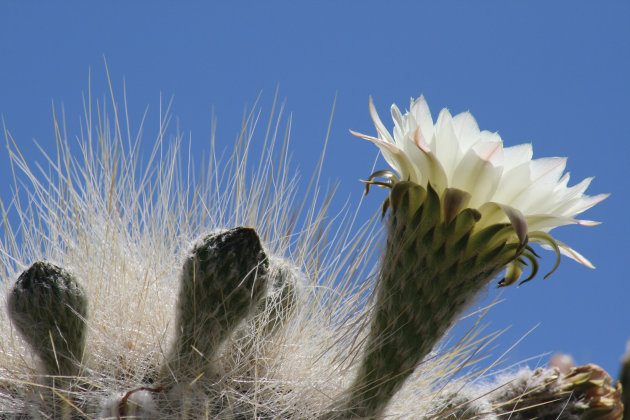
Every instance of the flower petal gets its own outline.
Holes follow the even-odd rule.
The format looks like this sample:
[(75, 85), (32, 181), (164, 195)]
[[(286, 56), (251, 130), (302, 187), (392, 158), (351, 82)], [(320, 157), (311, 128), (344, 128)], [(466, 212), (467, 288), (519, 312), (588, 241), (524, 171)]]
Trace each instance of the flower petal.
[(370, 115), (373, 121), (379, 135), (379, 137), (390, 143), (394, 144), (395, 142), (391, 135), (386, 128), (382, 122), (377, 112), (375, 107), (371, 95), (369, 98), (369, 109)]
[[(595, 269), (595, 267), (588, 259), (578, 252), (566, 244), (556, 240), (557, 245), (558, 244), (561, 254), (566, 256), (589, 268)], [(540, 244), (544, 249), (551, 250), (552, 248), (551, 246), (544, 244)]]
[(518, 209), (505, 205), (497, 203), (505, 213), (510, 221), (511, 224), (520, 241), (521, 244), (525, 244), (527, 242), (527, 238), (528, 226), (525, 220), (524, 216)]
[(392, 143), (385, 141), (350, 130), (351, 134), (355, 135), (355, 136), (372, 142), (378, 146), (387, 162), (399, 175), (400, 179), (408, 179), (412, 165), (406, 156), (399, 147)]
[(435, 149), (432, 150), (444, 169), (448, 180), (451, 181), (458, 159), (463, 153), (460, 149), (459, 143), (453, 126), (451, 113), (446, 109), (443, 109), (439, 114), (435, 129), (435, 135), (437, 138), (435, 144)]
[(564, 216), (559, 216), (547, 214), (541, 215), (530, 215), (526, 216), (526, 219), (529, 229), (533, 231), (548, 231), (556, 227), (571, 224), (578, 224), (584, 226), (594, 226), (600, 223), (588, 220), (580, 220)]
[(510, 206), (494, 202), (488, 202), (481, 206), (479, 210), (482, 215), (480, 222), (476, 227), (476, 230), (480, 230), (488, 226), (501, 223), (507, 219), (511, 225), (521, 244), (525, 244), (527, 241), (528, 225), (525, 216), (517, 209)]
[(455, 170), (453, 175), (451, 184), (453, 187), (462, 189), (471, 193), (472, 197), (470, 204), (474, 208), (479, 207), (491, 199), (500, 181), (502, 172), (502, 168), (496, 167), (486, 160), (480, 157), (475, 149), (470, 149), (463, 158)]
[(428, 180), (438, 193), (440, 193), (446, 189), (448, 185), (448, 181), (446, 173), (440, 162), (434, 154), (426, 147), (422, 137), (421, 131), (417, 129), (414, 135), (414, 141), (417, 146), (423, 153), (424, 159), (422, 163), (427, 172), (425, 175)]
[[(589, 196), (584, 194), (593, 178), (588, 178), (569, 188), (570, 174), (565, 172), (566, 158), (556, 157), (532, 160), (533, 155), (531, 143), (505, 147), (498, 133), (479, 129), (474, 117), (467, 111), (454, 116), (445, 108), (440, 112), (435, 125), (425, 98), (421, 96), (415, 100), (411, 98), (409, 111), (403, 114), (395, 104), (391, 108), (391, 115), (394, 122), (393, 135), (389, 133), (379, 117), (371, 97), (369, 101), (370, 113), (378, 133), (378, 138), (352, 133), (376, 144), (381, 150), (388, 163), (400, 176), (400, 181), (410, 181), (424, 187), (431, 186), (444, 200), (446, 220), (453, 219), (461, 204), (459, 198), (466, 196), (466, 207), (477, 210), (480, 217), (475, 226), (477, 232), (490, 227), (494, 224), (504, 224), (509, 221), (512, 228), (504, 226), (508, 236), (513, 228), (521, 245), (528, 241), (528, 232), (533, 232), (531, 240), (535, 242), (542, 237), (554, 239), (547, 234), (556, 227), (568, 224), (578, 224), (584, 226), (594, 226), (598, 222), (577, 219), (576, 216), (606, 198), (607, 194)], [(587, 260), (565, 245), (562, 251), (588, 266)], [(448, 193), (454, 189), (461, 190), (462, 195)]]
[(524, 163), (530, 162), (533, 156), (533, 152), (531, 144), (522, 144), (514, 146), (503, 148), (504, 161), (503, 164), (505, 172), (508, 171)]
[(434, 135), (434, 125), (430, 110), (423, 95), (422, 95), (416, 100), (411, 100), (409, 113), (407, 114), (408, 118), (414, 119), (421, 132), (423, 138), (431, 141)]
[(458, 114), (453, 117), (453, 126), (457, 137), (460, 143), (462, 150), (465, 151), (469, 149), (478, 139), (480, 134), (480, 130), (474, 118), (469, 111)]

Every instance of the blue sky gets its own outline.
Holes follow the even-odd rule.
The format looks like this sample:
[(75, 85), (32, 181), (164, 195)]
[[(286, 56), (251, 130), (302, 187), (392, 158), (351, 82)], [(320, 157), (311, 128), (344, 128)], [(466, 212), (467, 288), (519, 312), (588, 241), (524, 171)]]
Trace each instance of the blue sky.
[[(455, 113), (470, 110), (483, 130), (498, 131), (507, 146), (532, 141), (535, 157), (567, 156), (573, 183), (591, 175), (597, 177), (587, 192), (613, 195), (584, 216), (604, 223), (594, 228), (564, 227), (553, 232), (590, 258), (598, 268), (591, 270), (565, 259), (553, 277), (502, 291), (504, 302), (488, 314), (489, 330), (512, 328), (499, 339), (503, 350), (537, 324), (541, 324), (511, 352), (511, 362), (559, 350), (572, 354), (580, 364), (596, 362), (616, 377), (619, 359), (630, 336), (630, 289), (627, 272), (630, 228), (628, 217), (630, 183), (624, 174), (630, 153), (627, 125), (630, 108), (630, 3), (622, 1), (432, 2), (319, 1), (315, 2), (167, 2), (163, 1), (105, 2), (25, 2), (6, 0), (0, 3), (0, 114), (29, 161), (43, 161), (32, 139), (54, 154), (51, 103), (64, 104), (70, 131), (77, 132), (82, 92), (86, 91), (91, 68), (94, 93), (101, 96), (107, 91), (102, 57), (106, 56), (115, 88), (121, 89), (124, 77), (133, 122), (138, 122), (147, 104), (155, 114), (161, 97), (174, 99), (173, 111), (181, 131), (191, 134), (194, 149), (208, 151), (212, 109), (218, 121), (218, 141), (229, 147), (239, 128), (244, 106), (251, 105), (262, 90), (262, 108), (268, 111), (276, 86), (293, 115), (293, 158), (306, 181), (323, 143), (335, 94), (337, 101), (324, 172), (325, 181), (340, 180), (336, 205), (359, 200), (363, 187), (357, 180), (368, 176), (377, 148), (348, 134), (348, 128), (373, 135), (374, 129), (368, 114), (368, 95), (372, 95), (386, 125), (389, 106), (394, 102), (406, 109), (410, 97), (424, 93), (435, 116), (443, 106)], [(385, 191), (375, 191), (368, 196), (366, 219), (384, 198)], [(10, 176), (7, 152), (0, 150), (0, 180)], [(12, 193), (7, 182), (0, 184), (0, 196), (6, 202)], [(491, 287), (479, 304), (498, 296)], [(543, 269), (553, 261), (553, 255), (545, 251)]]

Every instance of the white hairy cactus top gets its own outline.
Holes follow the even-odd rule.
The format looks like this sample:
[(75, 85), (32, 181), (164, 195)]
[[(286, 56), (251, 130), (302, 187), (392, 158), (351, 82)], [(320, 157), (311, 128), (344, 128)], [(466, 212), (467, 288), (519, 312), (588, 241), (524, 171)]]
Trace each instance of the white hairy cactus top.
[[(149, 416), (159, 409), (161, 417), (181, 418), (187, 410), (201, 410), (216, 403), (216, 389), (205, 388), (179, 413), (161, 405), (159, 374), (175, 337), (174, 329), (180, 272), (196, 238), (239, 226), (254, 227), (271, 261), (270, 278), (287, 278), (293, 289), (272, 281), (256, 317), (239, 327), (222, 348), (214, 370), (223, 376), (212, 380), (220, 387), (221, 401), (255, 418), (257, 412), (308, 419), (318, 415), (351, 378), (360, 346), (349, 347), (343, 341), (352, 326), (341, 321), (360, 318), (371, 282), (356, 282), (368, 276), (366, 262), (374, 250), (367, 245), (377, 239), (377, 224), (352, 225), (352, 217), (327, 218), (329, 201), (316, 182), (306, 195), (297, 193), (297, 176), (289, 160), (290, 132), (272, 131), (256, 161), (248, 155), (252, 141), (264, 141), (265, 129), (255, 130), (259, 110), (251, 111), (228, 159), (221, 160), (224, 151), (214, 149), (214, 138), (206, 151), (195, 151), (194, 155), (208, 154), (210, 164), (197, 173), (180, 134), (169, 134), (169, 116), (163, 116), (148, 160), (141, 153), (133, 125), (125, 126), (127, 110), (112, 97), (98, 104), (88, 96), (77, 148), (75, 134), (57, 132), (58, 155), (46, 155), (42, 166), (26, 161), (8, 127), (4, 130), (9, 156), (16, 168), (17, 183), (25, 187), (2, 203), (0, 254), (0, 300), (5, 301), (18, 276), (35, 261), (52, 261), (70, 271), (88, 295), (90, 306), (82, 365), (66, 397), (72, 404), (70, 412), (83, 412), (90, 418), (116, 418), (116, 412)], [(39, 368), (38, 358), (4, 315), (0, 317), (0, 414), (37, 417), (49, 413), (55, 399), (38, 397), (55, 392)], [(282, 108), (273, 108), (269, 121), (273, 126), (286, 119)], [(280, 324), (276, 319), (289, 317), (291, 322)]]

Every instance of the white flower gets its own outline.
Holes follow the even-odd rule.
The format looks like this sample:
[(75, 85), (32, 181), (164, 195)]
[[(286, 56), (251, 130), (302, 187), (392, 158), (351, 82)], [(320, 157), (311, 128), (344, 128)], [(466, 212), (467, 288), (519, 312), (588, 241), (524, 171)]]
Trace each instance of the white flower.
[[(441, 109), (435, 125), (425, 98), (421, 96), (415, 100), (411, 99), (410, 110), (403, 115), (395, 104), (390, 108), (395, 127), (392, 136), (380, 119), (371, 98), (369, 102), (370, 113), (377, 130), (378, 138), (350, 131), (355, 135), (374, 142), (398, 177), (389, 174), (390, 184), (400, 180), (411, 181), (425, 187), (430, 183), (440, 196), (444, 196), (445, 190), (454, 188), (469, 193), (465, 206), (479, 210), (482, 216), (477, 229), (509, 220), (514, 225), (521, 224), (526, 232), (547, 232), (556, 227), (567, 224), (594, 225), (599, 223), (587, 220), (577, 220), (576, 216), (606, 198), (608, 194), (590, 196), (583, 194), (593, 178), (588, 178), (573, 186), (568, 187), (569, 173), (564, 174), (566, 158), (555, 157), (532, 160), (532, 147), (530, 143), (504, 148), (502, 138), (496, 133), (481, 131), (469, 111), (452, 116), (447, 109)], [(593, 267), (588, 260), (565, 244), (555, 241), (563, 253), (588, 266)], [(371, 178), (383, 176), (385, 172), (379, 171)]]

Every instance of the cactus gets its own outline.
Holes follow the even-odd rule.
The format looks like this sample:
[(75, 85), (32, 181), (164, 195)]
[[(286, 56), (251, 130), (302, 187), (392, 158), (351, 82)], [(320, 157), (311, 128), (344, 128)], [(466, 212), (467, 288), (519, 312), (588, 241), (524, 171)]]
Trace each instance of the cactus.
[(25, 340), (37, 354), (43, 363), (45, 373), (54, 376), (74, 376), (79, 374), (84, 348), (87, 330), (85, 320), (87, 316), (88, 304), (84, 290), (69, 272), (48, 262), (38, 261), (33, 264), (19, 276), (8, 298), (8, 311), (13, 324)]
[(286, 322), (290, 318), (299, 302), (302, 286), (302, 278), (298, 268), (280, 259), (273, 259), (270, 266), (268, 291), (265, 299), (260, 302), (257, 309), (258, 316), (256, 320), (260, 325), (255, 328), (260, 330), (265, 337), (269, 337), (275, 334)]
[(515, 420), (522, 420), (538, 418), (594, 419), (607, 420), (620, 420), (624, 409), (621, 400), (621, 386), (618, 382), (615, 386), (610, 376), (601, 368), (592, 364), (570, 369), (565, 375), (556, 368), (540, 368), (533, 371), (524, 368), (514, 376), (509, 383), (500, 386), (498, 390), (490, 394), (488, 399), (494, 407), (494, 412), (500, 416), (507, 416)]
[[(536, 261), (518, 224), (494, 222), (480, 226), (481, 209), (466, 208), (466, 195), (452, 188), (442, 192), (411, 182), (397, 181), (388, 198), (387, 238), (378, 276), (371, 276), (371, 258), (379, 237), (377, 221), (354, 227), (354, 216), (327, 217), (328, 198), (319, 201), (317, 191), (300, 202), (286, 159), (275, 160), (272, 137), (265, 145), (256, 177), (250, 178), (248, 152), (257, 113), (243, 124), (242, 137), (228, 162), (210, 169), (195, 186), (181, 180), (179, 143), (143, 169), (137, 143), (121, 141), (121, 120), (109, 127), (106, 114), (85, 117), (84, 162), (73, 156), (67, 139), (60, 139), (58, 162), (67, 163), (52, 189), (40, 182), (20, 153), (9, 153), (33, 184), (26, 186), (29, 196), (42, 201), (26, 209), (1, 205), (19, 213), (21, 231), (7, 224), (0, 246), (0, 276), (14, 279), (19, 271), (16, 262), (32, 260), (32, 256), (64, 261), (83, 282), (81, 288), (65, 270), (46, 263), (35, 263), (7, 294), (11, 319), (28, 344), (41, 357), (45, 373), (55, 382), (41, 385), (41, 372), (32, 370), (21, 343), (10, 339), (11, 332), (0, 317), (0, 380), (0, 418), (232, 418), (236, 419), (389, 418), (503, 418), (508, 413), (558, 417), (564, 410), (559, 401), (569, 402), (571, 413), (617, 415), (618, 391), (593, 368), (570, 375), (523, 373), (524, 383), (509, 389), (513, 376), (502, 378), (491, 391), (468, 380), (478, 374), (478, 349), (493, 338), (479, 337), (477, 329), (455, 345), (426, 357), (477, 291), (507, 265), (506, 285), (515, 282), (527, 261)], [(222, 226), (248, 226), (204, 236), (189, 251), (185, 243), (199, 234)], [(50, 283), (63, 299), (31, 304), (50, 290)], [(90, 336), (85, 348), (86, 295), (90, 297)], [(59, 375), (82, 376), (81, 386), (63, 381)], [(167, 128), (160, 127), (156, 150), (161, 149)], [(43, 387), (59, 394), (59, 400), (40, 395)], [(524, 385), (527, 381), (541, 385), (534, 394)], [(523, 406), (510, 403), (530, 396), (535, 398)], [(140, 183), (135, 175), (141, 167), (147, 175)], [(32, 209), (53, 209), (43, 218)], [(26, 274), (37, 271), (54, 273), (41, 277)], [(58, 411), (57, 400), (69, 401)], [(531, 404), (546, 404), (545, 412)]]
[(241, 372), (240, 374), (247, 377), (267, 374), (265, 366), (259, 362), (261, 358), (268, 358), (285, 343), (284, 333), (299, 304), (303, 302), (304, 277), (298, 268), (281, 258), (275, 257), (270, 259), (269, 269), (267, 279), (267, 289), (265, 297), (259, 301), (248, 320), (239, 327), (235, 332), (230, 348), (225, 352), (227, 369)]
[(209, 373), (218, 348), (239, 323), (246, 317), (263, 296), (267, 280), (268, 261), (257, 234), (253, 229), (241, 227), (221, 233), (206, 236), (200, 243), (195, 246), (183, 267), (177, 304), (176, 339), (167, 368), (178, 382), (184, 378), (195, 379), (200, 375)]
[(508, 418), (516, 420), (541, 419), (561, 419), (578, 420), (583, 419), (620, 420), (623, 412), (623, 405), (620, 398), (621, 390), (620, 384), (614, 385), (609, 375), (599, 367), (591, 364), (572, 368), (563, 373), (556, 367), (539, 368), (533, 371), (528, 368), (523, 368), (516, 372), (499, 376), (492, 382), (480, 387), (474, 392), (450, 386), (435, 399), (435, 408), (422, 418), (431, 419), (464, 419), (481, 418), (490, 420)]
[(70, 391), (77, 388), (75, 378), (80, 375), (87, 332), (86, 320), (88, 309), (88, 301), (84, 290), (69, 272), (51, 263), (39, 261), (34, 263), (19, 276), (8, 297), (7, 302), (9, 316), (16, 329), (41, 360), (43, 374), (40, 378), (39, 397), (30, 402), (31, 408), (36, 413), (47, 413), (56, 418), (70, 418), (72, 412), (76, 406)]

